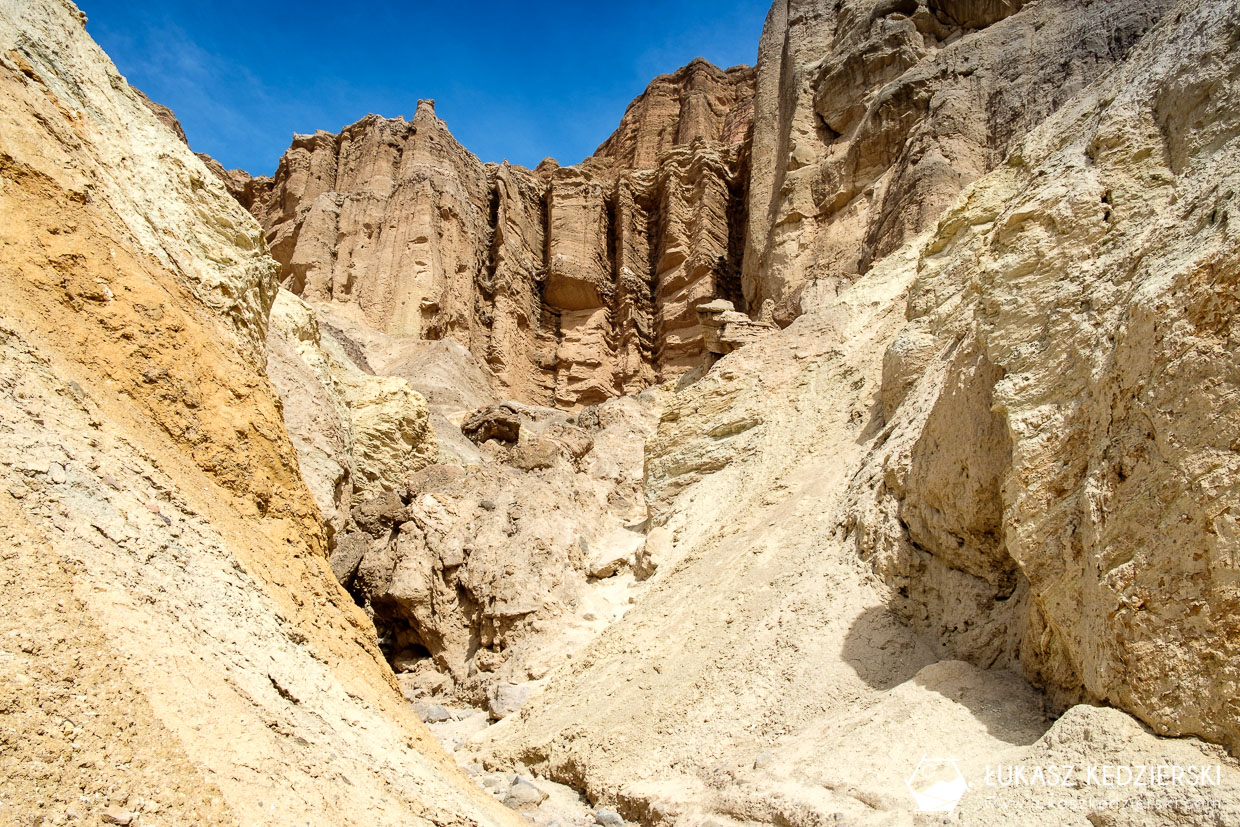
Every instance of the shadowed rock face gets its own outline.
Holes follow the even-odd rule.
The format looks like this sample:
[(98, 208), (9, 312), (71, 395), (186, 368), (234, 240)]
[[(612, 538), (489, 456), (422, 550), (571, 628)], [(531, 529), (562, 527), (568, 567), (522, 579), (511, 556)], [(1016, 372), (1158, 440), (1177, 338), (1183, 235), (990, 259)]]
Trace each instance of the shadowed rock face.
[(629, 108), (615, 134), (583, 165), (562, 168), (550, 159), (533, 171), (507, 164), (483, 164), (453, 138), (429, 101), (421, 101), (412, 122), (369, 116), (339, 133), (297, 136), (273, 179), (258, 179), (230, 188), (262, 222), (284, 286), (308, 300), (342, 305), (370, 327), (385, 333), (459, 341), (490, 368), (504, 393), (530, 402), (573, 408), (642, 389), (699, 364), (703, 338), (693, 310), (698, 303), (739, 293), (739, 247), (735, 231), (743, 222), (743, 143), (751, 121), (753, 72), (743, 66), (723, 72), (699, 58), (673, 75), (660, 76)]

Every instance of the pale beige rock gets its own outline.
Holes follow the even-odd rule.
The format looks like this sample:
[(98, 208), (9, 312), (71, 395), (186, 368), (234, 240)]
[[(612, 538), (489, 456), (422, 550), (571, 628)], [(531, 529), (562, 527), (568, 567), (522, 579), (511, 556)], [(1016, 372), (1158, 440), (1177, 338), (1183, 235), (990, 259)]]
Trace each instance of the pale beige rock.
[(486, 367), (454, 340), (425, 340), (412, 336), (387, 335), (370, 329), (351, 312), (339, 313), (334, 310), (350, 311), (349, 305), (311, 304), (319, 328), (363, 373), (402, 378), (426, 400), (431, 428), (437, 441), (440, 461), (463, 465), (476, 464), (482, 460), (476, 448), (459, 430), (463, 419), (469, 412), (498, 402), (499, 398), (492, 386), (494, 379)]
[[(1237, 0), (1165, 2), (910, 0), (775, 3), (762, 44), (751, 156), (750, 70), (719, 71), (700, 61), (653, 82), (595, 157), (574, 168), (480, 165), (421, 101), (412, 123), (369, 117), (341, 133), (297, 137), (275, 179), (251, 179), (200, 165), (81, 35), (75, 10), (45, 1), (0, 7), (0, 86), (4, 313), (0, 313), (0, 530), (5, 738), (0, 821), (50, 796), (58, 806), (90, 793), (145, 822), (267, 823), (271, 806), (298, 823), (515, 824), (494, 796), (543, 823), (810, 827), (926, 824), (906, 783), (928, 756), (950, 757), (970, 785), (951, 820), (966, 824), (1192, 824), (1240, 819), (1237, 715), (1236, 345), (1240, 117)], [(1013, 789), (994, 800), (985, 779), (993, 764), (1216, 764), (1222, 788), (1157, 790), (1163, 802), (1143, 807), (1143, 790)], [(264, 330), (275, 281), (254, 228), (211, 175), (262, 218), (286, 279), (307, 301), (282, 296)], [(493, 791), (473, 788), (429, 741), (397, 687), (432, 720), (446, 747)], [(467, 438), (470, 413), (502, 407), (510, 438)]]
[[(922, 620), (947, 649), (1019, 665), (1062, 703), (1082, 698), (1126, 708), (1163, 734), (1193, 734), (1240, 749), (1240, 722), (1231, 707), (1237, 691), (1233, 648), (1240, 622), (1233, 576), (1237, 537), (1229, 528), (1237, 491), (1234, 334), (1236, 240), (1229, 221), (1240, 172), (1234, 158), (1240, 135), (1233, 78), (1240, 67), (1233, 47), (1235, 4), (1183, 3), (1119, 70), (1068, 105), (1016, 147), (1009, 161), (970, 190), (944, 217), (922, 256), (908, 308), (914, 336), (937, 351), (891, 418), (891, 434), (859, 487), (883, 483), (862, 498), (873, 503), (857, 524), (857, 543), (890, 581), (930, 608)], [(952, 608), (920, 594), (919, 584), (954, 576), (980, 604), (1005, 607), (975, 614), (971, 632), (954, 620)]]
[(70, 807), (95, 820), (111, 806), (113, 820), (147, 824), (231, 824), (286, 823), (515, 824), (517, 820), (470, 784), (407, 709), (374, 642), (373, 630), (328, 570), (318, 510), (301, 479), (273, 390), (263, 371), (268, 309), (275, 295), (275, 266), (263, 252), (259, 228), (171, 130), (160, 123), (85, 32), (81, 12), (62, 0), (0, 2), (0, 283), (0, 549), (1, 705), (5, 711), (0, 822), (20, 824), (54, 819)]
[(155, 115), (158, 120), (168, 128), (188, 147), (188, 140), (181, 124), (171, 109), (152, 100), (139, 89), (131, 87), (132, 91), (136, 94), (140, 102), (148, 108)]
[(1046, 0), (1036, 3), (959, 0), (850, 0), (833, 6), (812, 0), (773, 3), (760, 44), (743, 279), (745, 296), (751, 307), (768, 298), (777, 301), (777, 318), (786, 322), (802, 310), (802, 293), (818, 281), (834, 288), (867, 271), (873, 262), (932, 225), (963, 187), (998, 164), (1024, 134), (1113, 65), (1172, 4), (1171, 0), (1095, 3), (1082, 0)]
[(353, 440), (349, 413), (337, 376), (348, 370), (325, 349), (316, 318), (297, 298), (281, 290), (273, 306), (267, 342), (267, 373), (281, 400), (285, 425), (296, 451), (301, 474), (327, 524), (336, 532), (344, 527), (353, 493)]
[[(673, 395), (646, 450), (646, 495), (652, 528), (639, 562), (648, 576), (629, 611), (573, 659), (553, 670), (517, 716), (505, 718), (464, 750), (501, 766), (524, 766), (546, 777), (583, 787), (594, 802), (617, 807), (629, 821), (656, 820), (653, 811), (672, 813), (671, 822), (696, 823), (720, 814), (752, 822), (829, 823), (835, 811), (862, 814), (867, 808), (843, 786), (831, 790), (809, 780), (795, 790), (769, 776), (742, 782), (741, 768), (817, 721), (841, 733), (935, 659), (932, 651), (885, 607), (886, 596), (836, 531), (852, 472), (861, 465), (882, 424), (867, 414), (880, 382), (884, 348), (904, 323), (901, 298), (914, 276), (914, 255), (882, 261), (869, 278), (842, 295), (832, 313), (811, 315), (723, 357), (706, 374)], [(797, 799), (816, 797), (813, 811), (801, 812)], [(982, 674), (979, 687), (1012, 681)], [(875, 740), (875, 764), (890, 741)]]
[[(981, 783), (967, 794), (958, 813), (965, 823), (1189, 824), (1238, 812), (1235, 757), (1200, 740), (1164, 741), (1147, 732), (1198, 737), (1236, 751), (1236, 605), (1228, 508), (1237, 498), (1234, 342), (1237, 171), (1236, 4), (1186, 1), (1165, 17), (1113, 72), (1080, 91), (957, 199), (931, 231), (883, 258), (843, 290), (820, 292), (817, 304), (788, 327), (731, 353), (672, 398), (647, 449), (646, 493), (664, 559), (631, 609), (573, 660), (552, 671), (543, 690), (469, 749), (486, 761), (524, 766), (582, 788), (631, 819), (696, 824), (711, 819), (783, 824), (910, 823), (915, 803), (904, 784), (924, 754), (956, 756), (976, 783), (987, 765), (1018, 761), (1217, 764), (1224, 779), (1219, 793), (1177, 788), (1161, 806), (1142, 807), (1139, 790), (1107, 791), (1111, 806), (1088, 784), (1056, 791), (1062, 800), (1048, 817), (1047, 796), (1020, 789), (1004, 800), (1017, 811), (996, 816)], [(1056, 724), (1042, 717), (1082, 698), (1126, 710), (1072, 709)]]
[[(952, 816), (964, 825), (995, 825), (1029, 827), (1046, 824), (1051, 813), (1057, 823), (1076, 825), (1128, 825), (1146, 827), (1227, 822), (1240, 808), (1235, 786), (1240, 779), (1233, 760), (1219, 748), (1193, 738), (1169, 739), (1156, 737), (1133, 718), (1117, 710), (1083, 705), (1070, 708), (1033, 744), (1013, 748), (991, 757), (989, 786), (986, 766), (967, 774), (975, 786), (963, 799)], [(1055, 767), (1061, 775), (1071, 765), (1070, 783), (1088, 794), (1063, 796), (1062, 787), (1035, 784), (998, 789), (998, 767), (1023, 767), (1030, 776), (1041, 767), (1045, 779)], [(1195, 785), (1167, 782), (1177, 766), (1183, 776), (1191, 766), (1196, 777), (1206, 781)]]
[[(481, 445), (478, 462), (465, 466), (433, 465), (409, 477), (408, 491), (384, 495), (354, 508), (352, 525), (338, 546), (337, 573), (374, 620), (391, 661), (418, 672), (417, 657), (426, 658), (451, 681), (434, 687), (422, 679), (411, 689), (499, 709), (508, 707), (496, 698), (516, 696), (502, 686), (520, 686), (522, 702), (531, 690), (525, 684), (568, 656), (599, 630), (582, 615), (611, 615), (634, 579), (617, 576), (644, 537), (645, 503), (641, 492), (642, 447), (656, 423), (665, 391), (653, 389), (638, 396), (612, 400), (572, 421), (564, 412), (512, 402), (484, 409), (464, 426)], [(614, 469), (610, 474), (593, 473), (600, 462)], [(609, 578), (605, 587), (588, 578)]]
[(708, 303), (697, 306), (696, 311), (703, 330), (706, 351), (711, 354), (724, 355), (753, 342), (778, 329), (773, 322), (773, 302), (768, 299), (763, 308), (766, 318), (755, 321), (745, 314), (737, 312), (731, 302), (720, 298)]
[(285, 424), (296, 448), (302, 475), (333, 532), (344, 530), (352, 503), (368, 499), (386, 491), (403, 489), (410, 474), (435, 461), (439, 449), (429, 423), (426, 402), (403, 378), (368, 374), (357, 367), (334, 337), (321, 331), (315, 312), (294, 295), (281, 289), (273, 307), (268, 336), (268, 372), (283, 404)]
[(403, 378), (368, 376), (359, 372), (348, 374), (343, 382), (353, 437), (354, 476), (356, 497), (375, 494), (400, 484), (413, 472), (433, 462), (438, 455), (438, 447), (429, 425), (426, 402)]

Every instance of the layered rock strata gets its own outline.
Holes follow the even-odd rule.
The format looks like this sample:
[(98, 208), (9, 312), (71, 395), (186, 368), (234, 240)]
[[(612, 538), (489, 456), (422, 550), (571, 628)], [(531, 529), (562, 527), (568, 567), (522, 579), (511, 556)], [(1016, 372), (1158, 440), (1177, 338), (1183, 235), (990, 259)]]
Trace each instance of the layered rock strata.
[(740, 67), (724, 72), (699, 59), (673, 75), (659, 77), (629, 108), (615, 134), (578, 167), (561, 167), (549, 159), (533, 171), (505, 164), (483, 164), (455, 141), (428, 101), (421, 101), (412, 121), (369, 116), (338, 134), (298, 135), (273, 178), (232, 184), (232, 190), (261, 220), (285, 287), (311, 302), (328, 302), (382, 333), (458, 341), (489, 367), (503, 394), (532, 403), (574, 408), (642, 389), (697, 365), (703, 350), (694, 306), (719, 296), (740, 300), (738, 227), (743, 226), (744, 188), (743, 147), (751, 116), (752, 70)]
[(1236, 565), (1240, 418), (1233, 410), (1240, 384), (1235, 358), (1240, 237), (1233, 228), (1240, 181), (1240, 114), (1237, 3), (1181, 3), (1117, 70), (1078, 96), (1013, 150), (1007, 161), (944, 213), (921, 257), (907, 303), (908, 322), (885, 356), (882, 395), (887, 437), (855, 484), (864, 507), (851, 527), (859, 550), (909, 599), (897, 601), (943, 648), (983, 663), (1012, 663), (1061, 703), (1082, 700), (1128, 709), (1162, 734), (1195, 734), (1240, 751), (1240, 717), (1235, 708), (1240, 617)]
[[(592, 160), (576, 168), (484, 166), (458, 146), (426, 104), (410, 123), (368, 118), (341, 134), (300, 137), (273, 181), (224, 174), (229, 193), (262, 214), (280, 264), (264, 256), (259, 229), (170, 128), (170, 114), (135, 94), (82, 32), (80, 12), (60, 1), (0, 2), (0, 282), (7, 302), (0, 312), (0, 710), (1, 820), (209, 823), (515, 824), (437, 751), (397, 695), (459, 699), (502, 721), (462, 749), (492, 769), (521, 769), (502, 797), (530, 814), (546, 794), (526, 778), (549, 775), (645, 824), (893, 824), (918, 820), (909, 791), (926, 755), (950, 755), (971, 784), (952, 818), (964, 823), (1230, 823), (1240, 816), (1238, 688), (1237, 365), (1240, 2), (908, 0), (776, 3), (762, 41), (752, 152), (746, 148), (750, 74), (697, 64), (655, 81)], [(1153, 808), (1129, 790), (1022, 787), (988, 799), (985, 770), (1000, 764), (1214, 765), (1218, 786), (1162, 788)], [(610, 397), (679, 374), (679, 381), (615, 400)], [(305, 298), (276, 293), (277, 272)]]
[(577, 415), (511, 401), (496, 403), (483, 366), (452, 340), (433, 341), (376, 333), (333, 312), (329, 304), (310, 305), (281, 289), (272, 310), (268, 341), (268, 372), (280, 396), (301, 471), (326, 521), (332, 571), (376, 626), (380, 646), (409, 698), (433, 697), (488, 706), (497, 718), (523, 700), (542, 677), (617, 614), (636, 586), (636, 553), (643, 540), (646, 511), (641, 491), (643, 447), (657, 420), (664, 394), (656, 389), (584, 409)]
[(704, 350), (695, 306), (720, 298), (753, 315), (770, 298), (782, 325), (803, 311), (802, 294), (830, 294), (930, 224), (964, 186), (1000, 162), (1013, 142), (1116, 62), (1171, 2), (1112, 5), (1063, 0), (1038, 4), (853, 0), (835, 9), (811, 2), (775, 3), (760, 48), (761, 76), (742, 68), (722, 72), (700, 60), (655, 81), (629, 108), (616, 132), (581, 166), (562, 168), (549, 160), (534, 170), (481, 163), (454, 140), (426, 100), (410, 123), (371, 116), (341, 132), (298, 136), (273, 180), (243, 181), (228, 173), (230, 188), (263, 222), (285, 286), (308, 299), (357, 305), (369, 326), (385, 332), (458, 340), (490, 367), (508, 396), (569, 409), (640, 389), (701, 364)]
[[(655, 542), (666, 561), (635, 606), (477, 749), (483, 761), (534, 768), (648, 823), (698, 823), (707, 817), (776, 824), (901, 823), (915, 804), (904, 785), (925, 755), (950, 754), (971, 785), (956, 812), (965, 824), (1035, 824), (1067, 797), (1083, 823), (1108, 821), (1115, 808), (1090, 787), (995, 796), (983, 781), (986, 764), (1046, 760), (1055, 755), (1138, 764), (1160, 754), (1222, 767), (1217, 821), (1240, 812), (1234, 789), (1236, 750), (1237, 537), (1230, 517), (1237, 498), (1236, 334), (1238, 102), (1237, 4), (1187, 0), (1176, 5), (1115, 69), (1079, 91), (956, 199), (927, 233), (883, 257), (836, 296), (825, 293), (791, 326), (732, 352), (671, 398), (647, 451), (646, 488)], [(1198, 823), (1194, 790), (1182, 789), (1124, 824)], [(1148, 4), (1107, 4), (1114, 22)], [(991, 29), (980, 29), (960, 42), (980, 51)], [(997, 813), (993, 802), (1018, 801), (1025, 812)]]
[(704, 342), (707, 353), (713, 356), (724, 355), (753, 342), (778, 329), (773, 320), (774, 303), (768, 299), (759, 318), (755, 321), (745, 314), (737, 312), (731, 302), (720, 298), (697, 307), (698, 318), (704, 330)]

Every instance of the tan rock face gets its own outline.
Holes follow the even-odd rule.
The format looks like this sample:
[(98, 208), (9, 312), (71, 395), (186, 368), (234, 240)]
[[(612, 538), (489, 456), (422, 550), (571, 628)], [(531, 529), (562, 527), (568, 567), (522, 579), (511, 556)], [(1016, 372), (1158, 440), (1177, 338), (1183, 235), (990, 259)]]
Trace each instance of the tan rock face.
[(421, 102), (412, 122), (369, 117), (335, 135), (298, 136), (272, 181), (231, 182), (230, 188), (263, 222), (273, 256), (281, 263), (281, 283), (306, 300), (356, 308), (367, 325), (386, 334), (456, 340), (487, 365), (504, 393), (530, 402), (571, 408), (634, 392), (689, 369), (702, 360), (702, 338), (693, 307), (721, 295), (739, 300), (739, 235), (743, 205), (743, 142), (749, 126), (753, 73), (744, 67), (723, 72), (700, 59), (673, 75), (659, 77), (630, 107), (616, 133), (581, 167), (561, 168), (549, 162), (533, 172), (506, 164), (484, 166), (454, 140), (428, 100)]
[(642, 94), (630, 104), (615, 133), (596, 150), (593, 159), (606, 159), (625, 169), (651, 169), (657, 167), (663, 155), (672, 148), (690, 145), (696, 140), (733, 145), (742, 143), (752, 122), (753, 69), (746, 67), (735, 67), (723, 72), (699, 57), (675, 73), (656, 78)]
[(1014, 142), (1113, 65), (1170, 6), (1169, 0), (1135, 3), (1098, 3), (1064, 0), (1037, 3), (941, 0), (935, 2), (850, 0), (831, 9), (824, 3), (795, 0), (773, 5), (760, 46), (744, 272), (744, 294), (752, 306), (768, 298), (777, 301), (777, 317), (786, 322), (801, 311), (801, 292), (817, 281), (830, 293), (868, 270), (872, 263), (930, 226), (966, 185), (1001, 162)]
[(326, 520), (332, 571), (375, 625), (381, 646), (409, 697), (433, 696), (504, 710), (530, 694), (531, 685), (612, 617), (634, 583), (634, 553), (644, 537), (645, 506), (641, 491), (642, 448), (657, 419), (662, 394), (656, 390), (586, 409), (578, 416), (512, 401), (497, 404), (485, 368), (456, 342), (380, 333), (367, 327), (354, 306), (317, 302), (313, 306), (282, 289), (273, 308), (268, 338), (268, 372), (279, 394), (302, 473)]
[(697, 315), (704, 330), (706, 351), (713, 355), (724, 355), (753, 342), (779, 329), (772, 320), (774, 303), (769, 300), (764, 305), (762, 317), (756, 322), (747, 315), (736, 311), (731, 302), (721, 299), (697, 306)]
[[(1200, 790), (1164, 789), (1168, 810), (1105, 805), (1091, 787), (1011, 790), (1012, 819), (987, 800), (984, 768), (1002, 763), (1219, 764), (1218, 823), (1240, 811), (1240, 528), (1239, 340), (1240, 0), (852, 0), (775, 4), (756, 73), (695, 63), (653, 83), (594, 157), (577, 167), (484, 165), (458, 145), (425, 101), (411, 122), (368, 117), (337, 135), (298, 136), (273, 180), (223, 172), (189, 153), (169, 113), (134, 93), (83, 32), (80, 12), (60, 0), (0, 3), (0, 626), (0, 822), (93, 802), (77, 819), (138, 823), (296, 823), (516, 824), (437, 750), (398, 693), (471, 703), (502, 723), (461, 748), (490, 767), (551, 776), (647, 825), (916, 823), (908, 775), (926, 755), (955, 755), (970, 785), (953, 817), (965, 824), (1040, 823), (1072, 808), (1084, 823), (1199, 823)], [(513, 778), (504, 799), (549, 823), (538, 786)], [(477, 734), (446, 709), (423, 706), (429, 718)]]
[(404, 486), (406, 477), (436, 460), (439, 452), (431, 426), (426, 402), (402, 377), (369, 375), (358, 368), (332, 334), (322, 332), (314, 310), (288, 291), (281, 290), (272, 309), (268, 339), (268, 372), (282, 402), (285, 423), (294, 444), (304, 479), (333, 532), (344, 528), (353, 502)]
[(662, 393), (654, 388), (642, 394), (609, 401), (574, 418), (561, 411), (512, 403), (485, 408), (463, 424), (467, 434), (481, 445), (479, 461), (463, 465), (432, 465), (405, 477), (405, 484), (368, 500), (356, 496), (348, 529), (342, 533), (332, 559), (336, 574), (375, 621), (384, 649), (412, 694), (437, 693), (481, 705), (502, 685), (518, 685), (542, 678), (551, 666), (564, 659), (599, 622), (586, 622), (583, 614), (612, 614), (634, 577), (616, 578), (610, 589), (591, 588), (587, 578), (610, 578), (627, 571), (644, 536), (645, 505), (641, 489), (642, 448), (658, 418)]
[[(649, 591), (579, 658), (554, 672), (513, 725), (498, 726), (476, 748), (489, 759), (524, 763), (616, 803), (629, 818), (696, 824), (713, 814), (768, 823), (891, 823), (915, 805), (902, 785), (921, 755), (957, 755), (971, 784), (958, 811), (968, 824), (1055, 821), (1054, 814), (995, 818), (979, 767), (1007, 760), (1045, 760), (1054, 754), (1138, 762), (1163, 749), (1173, 760), (1220, 762), (1229, 778), (1236, 771), (1218, 748), (1190, 737), (1160, 742), (1134, 721), (1161, 734), (1199, 737), (1237, 752), (1237, 192), (1240, 191), (1237, 2), (1177, 3), (1124, 59), (1013, 144), (1008, 158), (965, 189), (933, 226), (838, 291), (823, 291), (792, 325), (727, 354), (671, 399), (646, 451), (646, 492), (662, 561)], [(1105, 809), (1082, 790), (1058, 791), (1076, 802), (1084, 820), (1106, 822)], [(1132, 823), (1191, 823), (1197, 816), (1156, 811)], [(1054, 724), (1042, 716), (1082, 700), (1118, 709), (1071, 708)], [(1114, 22), (1149, 5), (1113, 3), (1106, 7)], [(815, 55), (808, 39), (790, 42), (787, 54)], [(969, 33), (980, 50), (991, 29)], [(812, 10), (795, 15), (810, 35)], [(1229, 815), (1238, 805), (1232, 792), (1221, 806)], [(1030, 789), (1013, 793), (1013, 800), (1038, 798)]]
[[(1239, 244), (1231, 227), (1240, 135), (1236, 93), (1235, 3), (1186, 3), (1118, 69), (1017, 146), (1009, 160), (946, 212), (922, 257), (909, 301), (910, 332), (936, 354), (891, 416), (892, 434), (880, 455), (886, 481), (876, 496), (898, 500), (900, 526), (870, 517), (858, 534), (882, 571), (916, 595), (920, 571), (942, 566), (968, 574), (983, 604), (1029, 589), (1006, 623), (1028, 629), (1005, 654), (1061, 698), (1103, 701), (1136, 713), (1161, 733), (1200, 735), (1238, 749), (1240, 725), (1233, 708), (1237, 630), (1234, 517), (1237, 419), (1231, 408), (1237, 386), (1233, 325)], [(954, 628), (932, 609), (929, 624)]]
[[(285, 286), (308, 299), (357, 304), (372, 327), (385, 332), (457, 340), (489, 366), (509, 396), (569, 409), (640, 389), (701, 364), (704, 346), (694, 307), (720, 297), (751, 316), (773, 299), (776, 320), (784, 325), (824, 292), (831, 293), (933, 222), (964, 186), (1000, 162), (1013, 142), (1116, 62), (1169, 5), (1171, 0), (1117, 6), (1069, 0), (1035, 4), (946, 0), (931, 3), (852, 0), (835, 10), (810, 1), (774, 5), (761, 46), (762, 77), (743, 66), (723, 72), (700, 60), (656, 80), (629, 108), (616, 132), (579, 168), (542, 164), (537, 171), (481, 164), (456, 143), (425, 101), (412, 124), (369, 117), (338, 135), (299, 136), (273, 180), (229, 183), (265, 226)], [(760, 118), (748, 141), (756, 105)]]
[[(0, 705), (5, 711), (0, 767), (5, 779), (0, 822), (20, 824), (76, 811), (81, 822), (150, 823), (515, 823), (510, 814), (470, 786), (403, 703), (365, 617), (330, 575), (318, 512), (300, 474), (264, 364), (268, 313), (275, 295), (277, 265), (263, 252), (260, 228), (170, 129), (158, 120), (87, 35), (78, 9), (60, 0), (0, 1), (0, 292), (0, 527), (2, 643)], [(329, 789), (316, 779), (349, 777)]]

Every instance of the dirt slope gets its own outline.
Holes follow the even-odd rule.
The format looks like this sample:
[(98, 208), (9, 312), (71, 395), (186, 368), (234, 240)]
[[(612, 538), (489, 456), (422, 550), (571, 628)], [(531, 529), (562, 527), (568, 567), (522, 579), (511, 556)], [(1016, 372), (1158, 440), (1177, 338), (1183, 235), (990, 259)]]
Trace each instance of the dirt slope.
[[(647, 450), (646, 485), (655, 543), (668, 560), (630, 613), (550, 678), (547, 689), (475, 747), (485, 762), (530, 766), (648, 823), (740, 822), (905, 824), (919, 818), (904, 782), (924, 755), (954, 755), (973, 787), (960, 806), (965, 823), (1047, 823), (1046, 792), (1013, 794), (1026, 808), (996, 814), (983, 782), (986, 765), (1074, 756), (1076, 761), (1118, 764), (1161, 760), (1222, 765), (1221, 820), (1238, 817), (1236, 763), (1219, 747), (1196, 740), (1161, 741), (1123, 712), (1064, 706), (1082, 699), (1117, 706), (1164, 734), (1199, 736), (1234, 749), (1235, 535), (1227, 528), (1235, 495), (1235, 338), (1230, 325), (1236, 286), (1234, 222), (1236, 25), (1234, 3), (1184, 2), (1165, 18), (1116, 71), (1084, 89), (956, 200), (930, 232), (882, 259), (847, 289), (822, 291), (791, 327), (731, 353), (673, 397)], [(1086, 786), (1059, 793), (1071, 806), (1056, 823), (1199, 824), (1194, 789), (1161, 790), (1174, 803), (1120, 811), (1094, 798), (1135, 796)]]
[(64, 823), (71, 812), (95, 824), (108, 807), (143, 824), (514, 823), (512, 816), (470, 787), (404, 705), (364, 618), (335, 581), (326, 564), (318, 512), (302, 482), (263, 363), (266, 317), (275, 289), (275, 264), (263, 253), (258, 227), (169, 129), (157, 121), (85, 32), (77, 8), (60, 0), (7, 1), (0, 5), (0, 288), (0, 494), (3, 519), (4, 636), (0, 648), (4, 791), (0, 796), (0, 819), (21, 824)]

